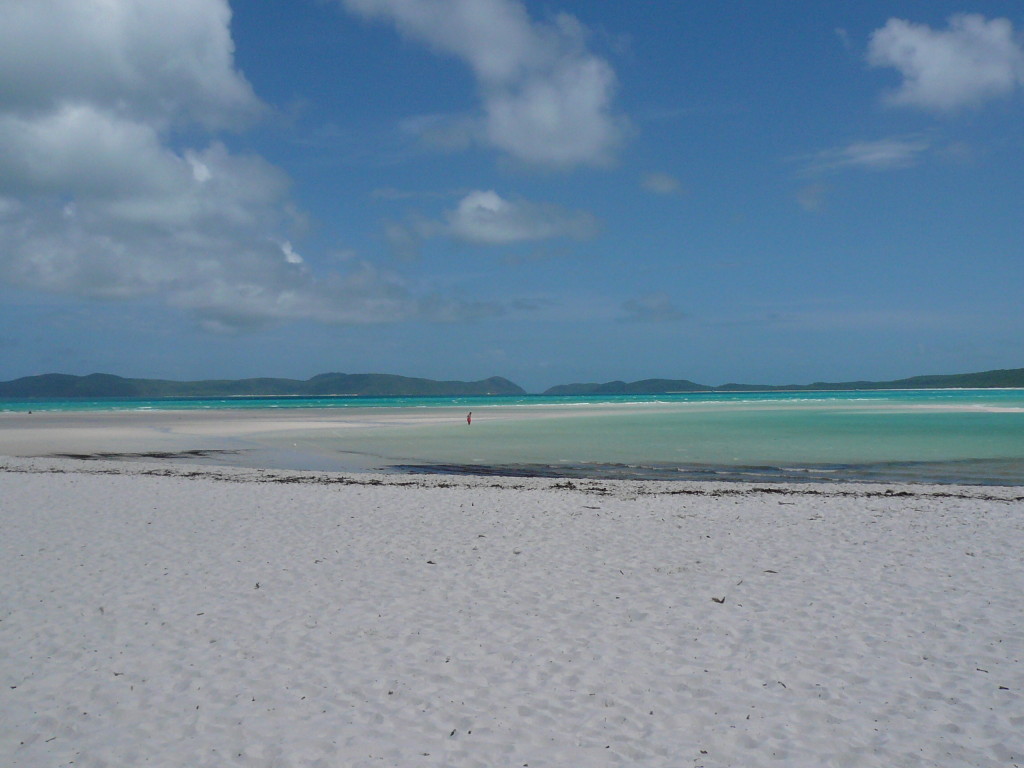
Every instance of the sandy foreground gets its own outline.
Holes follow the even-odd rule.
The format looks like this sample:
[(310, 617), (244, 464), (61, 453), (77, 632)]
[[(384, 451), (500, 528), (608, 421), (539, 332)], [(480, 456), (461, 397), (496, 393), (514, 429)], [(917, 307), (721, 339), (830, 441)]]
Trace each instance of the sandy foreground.
[(1024, 494), (1020, 488), (843, 485), (783, 486), (347, 475), (141, 463), (0, 458), (0, 764), (20, 766), (1024, 766)]

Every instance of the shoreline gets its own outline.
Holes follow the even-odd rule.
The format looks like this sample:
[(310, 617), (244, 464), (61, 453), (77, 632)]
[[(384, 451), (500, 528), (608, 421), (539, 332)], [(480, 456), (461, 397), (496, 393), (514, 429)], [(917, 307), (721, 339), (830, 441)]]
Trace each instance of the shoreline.
[[(1024, 458), (1009, 457), (901, 459), (892, 456), (818, 459), (809, 449), (801, 457), (762, 456), (751, 450), (741, 459), (720, 441), (717, 455), (703, 457), (701, 445), (669, 462), (636, 454), (603, 451), (585, 439), (571, 437), (596, 424), (610, 436), (615, 428), (610, 419), (630, 419), (635, 411), (628, 405), (601, 404), (589, 407), (577, 404), (569, 406), (489, 406), (478, 409), (471, 430), (466, 427), (462, 407), (323, 409), (95, 411), (0, 414), (0, 456), (167, 462), (289, 470), (459, 476), (471, 475), (610, 480), (751, 482), (755, 483), (915, 483), (953, 485), (1024, 487)], [(641, 410), (647, 420), (655, 408), (662, 418), (681, 413), (676, 405), (652, 403)], [(701, 419), (701, 407), (687, 408), (684, 419)], [(554, 434), (560, 442), (554, 451), (545, 442)], [(666, 445), (664, 455), (671, 456), (672, 446)]]
[[(272, 405), (266, 410), (359, 411), (365, 409), (438, 409), (482, 408), (493, 409), (585, 408), (678, 405), (689, 406), (743, 404), (736, 396), (752, 396), (760, 404), (762, 397), (783, 396), (782, 407), (799, 407), (802, 402), (813, 403), (815, 396), (858, 395), (863, 397), (844, 401), (849, 404), (875, 403), (876, 407), (915, 408), (922, 406), (899, 404), (888, 406), (877, 403), (886, 397), (907, 394), (974, 393), (979, 396), (994, 393), (1024, 393), (1024, 387), (923, 387), (886, 389), (753, 389), (676, 391), (656, 393), (580, 393), (571, 395), (536, 393), (501, 395), (367, 395), (359, 394), (281, 395), (109, 396), (57, 398), (51, 397), (0, 398), (0, 415), (32, 413), (32, 404), (43, 407), (38, 413), (170, 412), (207, 411), (213, 412), (257, 410), (238, 404), (247, 401), (262, 402), (279, 400), (285, 403), (304, 401), (324, 404)], [(924, 407), (955, 411), (962, 407), (944, 403)], [(76, 403), (85, 407), (48, 409), (44, 406), (56, 404), (63, 406)], [(4, 403), (24, 406), (14, 409), (3, 409)], [(1021, 405), (1010, 406), (1010, 411), (1020, 411)], [(344, 403), (334, 407), (328, 404), (334, 400)], [(145, 404), (127, 407), (128, 403)], [(356, 407), (347, 404), (360, 401)], [(769, 401), (767, 407), (777, 406)], [(799, 396), (794, 401), (788, 396)]]
[(0, 456), (0, 475), (61, 475), (151, 477), (206, 480), (212, 482), (298, 486), (379, 487), (418, 489), (493, 489), (505, 491), (560, 491), (635, 499), (641, 497), (664, 497), (792, 496), (809, 498), (896, 499), (925, 498), (988, 501), (1014, 504), (1024, 502), (1024, 489), (1019, 486), (855, 481), (821, 482), (762, 482), (726, 480), (659, 480), (521, 475), (309, 470), (189, 462), (185, 456), (180, 463), (142, 458), (130, 461), (100, 458), (36, 457), (32, 458)]

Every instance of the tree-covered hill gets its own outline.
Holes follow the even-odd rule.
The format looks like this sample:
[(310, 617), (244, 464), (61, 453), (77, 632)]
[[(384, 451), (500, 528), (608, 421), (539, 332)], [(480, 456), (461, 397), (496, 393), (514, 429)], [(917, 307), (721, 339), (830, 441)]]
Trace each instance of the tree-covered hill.
[(0, 397), (16, 398), (181, 397), (285, 396), (347, 395), (358, 396), (456, 396), (526, 394), (523, 389), (507, 379), (496, 377), (474, 382), (454, 381), (439, 381), (386, 374), (359, 374), (328, 373), (315, 376), (308, 380), (257, 378), (234, 380), (181, 381), (125, 378), (108, 374), (92, 374), (85, 376), (50, 374), (26, 377), (0, 383)]

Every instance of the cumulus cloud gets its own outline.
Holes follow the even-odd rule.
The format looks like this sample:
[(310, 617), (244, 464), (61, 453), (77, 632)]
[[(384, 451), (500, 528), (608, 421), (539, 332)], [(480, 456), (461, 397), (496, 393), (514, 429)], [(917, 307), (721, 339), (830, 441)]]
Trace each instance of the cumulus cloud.
[(443, 237), (478, 246), (503, 246), (519, 243), (568, 238), (578, 240), (588, 239), (596, 235), (600, 227), (597, 218), (584, 210), (571, 210), (554, 204), (533, 202), (522, 198), (505, 198), (492, 190), (474, 190), (463, 196), (452, 210), (446, 211), (439, 220), (412, 214), (402, 221), (390, 221), (385, 224), (384, 236), (394, 255), (400, 258), (412, 258), (418, 256), (424, 243), (433, 238)]
[[(628, 126), (625, 118), (614, 113), (611, 104), (616, 84), (615, 73), (606, 61), (587, 50), (586, 30), (574, 17), (562, 13), (549, 22), (534, 22), (519, 0), (341, 0), (349, 10), (365, 18), (391, 21), (404, 36), (425, 43), (439, 53), (455, 56), (470, 66), (476, 78), (482, 102), (482, 115), (474, 122), (459, 117), (452, 129), (455, 138), (447, 141), (450, 146), (475, 138), (528, 163), (549, 166), (603, 165), (610, 161)], [(432, 129), (431, 142), (445, 144)]]
[(947, 30), (935, 30), (928, 26), (894, 18), (872, 33), (868, 50), (868, 62), (874, 67), (895, 67), (903, 77), (901, 85), (887, 96), (888, 103), (942, 111), (977, 105), (990, 99), (1008, 95), (1024, 84), (1024, 48), (1015, 36), (1012, 23), (1006, 18), (988, 20), (979, 14), (952, 15)]
[(229, 32), (230, 11), (226, 0), (176, 0), (172, 3), (154, 3), (147, 0), (36, 0), (3, 3), (4, 23), (0, 27), (0, 98), (5, 110), (30, 115), (44, 113), (61, 103), (86, 103), (127, 118), (165, 123), (199, 123), (209, 127), (236, 126), (255, 117), (263, 108), (246, 79), (233, 65), (233, 44)]
[(807, 173), (820, 173), (850, 168), (880, 171), (908, 167), (916, 163), (922, 153), (930, 149), (930, 142), (922, 137), (892, 137), (881, 140), (854, 142), (846, 146), (824, 150), (802, 158)]
[(289, 241), (286, 241), (281, 244), (281, 249), (286, 263), (293, 264), (303, 264), (304, 260), (301, 255), (296, 252)]
[[(391, 321), (415, 317), (443, 320), (499, 312), (501, 307), (469, 305), (420, 294), (396, 276), (362, 263), (350, 263), (346, 274), (316, 276), (285, 234), (304, 223), (288, 199), (288, 176), (260, 157), (233, 153), (211, 132), (243, 127), (265, 109), (234, 62), (227, 0), (178, 0), (169, 4), (146, 0), (37, 0), (3, 3), (4, 21), (0, 28), (0, 280), (39, 289), (107, 299), (152, 296), (195, 313), (208, 327), (223, 330), (293, 319), (343, 323)], [(171, 136), (196, 135), (210, 135), (205, 146), (176, 147)]]
[(623, 302), (622, 308), (625, 313), (624, 320), (632, 322), (672, 322), (687, 318), (686, 313), (676, 307), (666, 293), (660, 292), (655, 292)]
[(523, 200), (506, 200), (493, 191), (472, 191), (461, 200), (455, 210), (447, 213), (448, 231), (455, 238), (475, 244), (498, 245), (563, 237), (585, 239), (595, 235), (598, 221), (585, 211), (571, 211), (552, 204), (535, 203)]

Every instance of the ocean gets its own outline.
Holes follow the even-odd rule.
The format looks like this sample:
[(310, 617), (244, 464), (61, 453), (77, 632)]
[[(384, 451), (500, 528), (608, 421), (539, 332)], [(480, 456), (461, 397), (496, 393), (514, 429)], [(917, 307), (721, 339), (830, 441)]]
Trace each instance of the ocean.
[[(777, 481), (860, 481), (1024, 485), (1024, 389), (811, 391), (666, 394), (662, 395), (467, 397), (463, 398), (261, 397), (194, 399), (123, 399), (0, 401), (0, 411), (219, 410), (322, 409), (324, 418), (356, 417), (341, 430), (294, 431), (265, 438), (278, 453), (292, 451), (291, 468), (371, 469), (402, 472), (598, 478)], [(464, 419), (472, 411), (472, 425)]]

